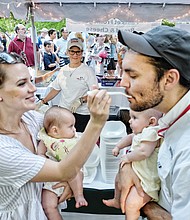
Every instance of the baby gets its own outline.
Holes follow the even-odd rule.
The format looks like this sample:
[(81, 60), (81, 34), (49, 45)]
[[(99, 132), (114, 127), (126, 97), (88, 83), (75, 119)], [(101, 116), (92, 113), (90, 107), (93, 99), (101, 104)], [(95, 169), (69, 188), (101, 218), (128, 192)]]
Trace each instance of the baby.
[[(38, 153), (41, 155), (45, 155), (49, 158), (53, 160), (59, 161), (63, 159), (68, 155), (70, 150), (74, 147), (78, 139), (76, 136), (76, 130), (74, 126), (75, 124), (75, 118), (72, 113), (68, 110), (61, 107), (53, 106), (47, 110), (44, 116), (44, 126), (39, 133), (39, 139), (42, 140), (42, 144), (40, 141)], [(56, 189), (52, 189), (52, 186), (56, 184), (52, 182), (48, 182), (44, 184), (42, 195), (42, 204), (45, 212), (49, 220), (52, 219), (60, 220), (62, 219), (57, 207), (58, 207), (58, 198), (63, 192), (63, 188)], [(83, 206), (87, 206), (88, 204), (83, 195), (83, 173), (79, 172), (76, 177), (68, 182), (73, 192), (76, 202), (76, 208)]]
[[(133, 133), (128, 135), (120, 140), (120, 141), (112, 151), (114, 156), (118, 156), (120, 150), (126, 147), (131, 146), (130, 150), (121, 158), (121, 162), (120, 166), (121, 170), (125, 163), (132, 163), (132, 167), (135, 172), (141, 181), (142, 186), (144, 191), (144, 197), (141, 197), (136, 190), (135, 186), (132, 187), (128, 195), (126, 202), (126, 220), (138, 220), (140, 213), (140, 209), (147, 203), (152, 200), (154, 201), (158, 201), (158, 194), (160, 187), (160, 182), (157, 171), (157, 159), (158, 151), (160, 143), (160, 138), (157, 133), (158, 129), (158, 120), (163, 114), (153, 109), (148, 109), (141, 112), (137, 112), (130, 110), (130, 118), (129, 122)], [(115, 180), (115, 194), (113, 199), (107, 200), (103, 200), (103, 203), (108, 206), (113, 207), (120, 208), (120, 192), (118, 186), (118, 174)]]

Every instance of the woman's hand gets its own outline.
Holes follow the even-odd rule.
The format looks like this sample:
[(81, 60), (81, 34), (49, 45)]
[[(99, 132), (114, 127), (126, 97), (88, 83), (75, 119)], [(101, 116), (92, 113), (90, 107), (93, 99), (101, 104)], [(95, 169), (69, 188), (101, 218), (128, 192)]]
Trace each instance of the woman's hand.
[(140, 196), (144, 197), (144, 193), (139, 179), (134, 172), (131, 166), (131, 164), (126, 164), (121, 168), (120, 168), (119, 172), (118, 185), (119, 189), (121, 192), (120, 202), (121, 206), (122, 213), (125, 213), (125, 209), (126, 199), (130, 190), (132, 186), (135, 186)]
[(109, 114), (109, 110), (111, 102), (111, 98), (110, 97), (107, 93), (106, 90), (100, 90), (97, 89), (93, 90), (88, 93), (87, 102), (88, 107), (90, 112), (91, 117), (91, 121), (95, 123), (95, 124), (99, 124), (102, 125), (102, 123), (107, 121)]
[(61, 196), (60, 197), (58, 202), (60, 203), (65, 201), (66, 200), (71, 198), (72, 196), (73, 198), (73, 193), (71, 189), (69, 184), (66, 182), (60, 182), (56, 184), (52, 187), (54, 189), (62, 187), (64, 187), (64, 190)]
[(164, 209), (157, 204), (158, 203), (152, 202), (150, 202), (146, 204), (142, 209), (148, 220), (172, 220), (172, 218), (170, 214)]

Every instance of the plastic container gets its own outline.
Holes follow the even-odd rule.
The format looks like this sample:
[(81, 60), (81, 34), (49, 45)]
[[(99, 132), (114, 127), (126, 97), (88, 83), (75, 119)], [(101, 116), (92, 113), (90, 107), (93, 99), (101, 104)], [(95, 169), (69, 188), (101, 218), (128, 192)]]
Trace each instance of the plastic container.
[(114, 183), (115, 177), (118, 171), (119, 164), (120, 160), (120, 156), (124, 154), (125, 150), (124, 149), (120, 151), (120, 154), (116, 157), (112, 155), (112, 150), (121, 139), (122, 138), (127, 135), (126, 128), (125, 124), (123, 122), (119, 121), (107, 121), (101, 133), (100, 138), (100, 160), (102, 177), (105, 182), (110, 184)]

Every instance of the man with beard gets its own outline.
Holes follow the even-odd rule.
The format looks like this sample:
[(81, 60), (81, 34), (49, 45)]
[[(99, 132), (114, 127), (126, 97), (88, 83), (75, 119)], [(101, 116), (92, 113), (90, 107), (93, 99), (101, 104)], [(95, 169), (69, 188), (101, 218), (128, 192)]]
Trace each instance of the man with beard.
[[(158, 132), (164, 139), (159, 151), (157, 167), (159, 176), (161, 181), (161, 187), (158, 204), (153, 202), (148, 203), (143, 209), (148, 219), (155, 220), (171, 219), (175, 220), (184, 219), (189, 219), (190, 202), (189, 198), (190, 194), (189, 182), (190, 176), (190, 107), (190, 33), (177, 28), (164, 26), (159, 26), (141, 35), (123, 31), (119, 31), (118, 36), (120, 42), (130, 48), (123, 61), (123, 72), (121, 84), (126, 89), (126, 93), (131, 96), (128, 99), (130, 103), (130, 108), (135, 111), (142, 111), (149, 108), (153, 108), (164, 113), (164, 115), (159, 121), (160, 130)], [(125, 212), (125, 204), (126, 198), (131, 187), (135, 185), (140, 195), (144, 198), (144, 195), (139, 180), (132, 170), (130, 164), (127, 164), (120, 169), (120, 180), (119, 185), (122, 193), (120, 202), (122, 211)]]

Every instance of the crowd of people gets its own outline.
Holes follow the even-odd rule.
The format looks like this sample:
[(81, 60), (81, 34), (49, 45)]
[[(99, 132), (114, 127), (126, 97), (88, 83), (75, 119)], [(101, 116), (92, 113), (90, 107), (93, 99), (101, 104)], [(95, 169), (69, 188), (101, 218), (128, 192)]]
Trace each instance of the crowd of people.
[[(93, 65), (103, 71), (108, 55), (112, 61), (108, 69), (112, 75), (112, 68), (115, 69), (116, 60), (114, 55), (116, 39), (111, 40), (101, 35), (96, 36), (94, 48), (81, 39), (82, 34), (75, 35), (61, 48), (61, 41), (65, 42), (65, 36), (69, 35), (66, 29), (62, 28), (62, 38), (56, 46), (56, 29), (46, 30), (48, 35), (41, 38), (41, 47), (36, 46), (43, 58), (44, 43), (48, 41), (50, 46), (49, 53), (54, 54), (62, 61), (62, 67), (52, 85), (52, 91), (41, 101), (42, 105), (61, 93), (58, 110), (62, 108), (70, 113), (67, 121), (62, 122), (63, 117), (56, 119), (60, 114), (54, 109), (48, 120), (44, 115), (36, 111), (36, 88), (31, 79), (28, 67), (34, 66), (34, 53), (32, 56), (31, 38), (27, 36), (25, 27), (20, 24), (15, 27), (16, 37), (9, 43), (7, 54), (4, 50), (4, 45), (0, 44), (0, 138), (1, 142), (0, 161), (0, 219), (5, 220), (19, 219), (28, 220), (45, 220), (50, 218), (52, 207), (45, 195), (41, 204), (41, 196), (47, 188), (43, 187), (45, 182), (58, 182), (53, 188), (65, 187), (57, 199), (53, 193), (53, 207), (55, 212), (54, 216), (58, 214), (57, 205), (71, 197), (74, 191), (77, 207), (89, 205), (81, 193), (78, 199), (78, 190), (72, 186), (72, 182), (81, 173), (81, 169), (91, 153), (99, 138), (102, 129), (108, 118), (111, 101), (109, 94), (104, 90), (99, 90), (96, 76), (98, 75)], [(137, 220), (141, 213), (151, 220), (170, 220), (189, 219), (190, 197), (189, 185), (190, 173), (190, 138), (189, 134), (190, 120), (190, 61), (190, 33), (181, 29), (160, 25), (143, 34), (134, 33), (120, 30), (117, 38), (122, 45), (121, 80), (120, 86), (124, 87), (130, 104), (130, 123), (133, 133), (123, 138), (113, 150), (113, 154), (117, 156), (121, 148), (132, 144), (130, 149), (121, 159), (115, 185), (115, 198), (102, 201), (105, 205), (120, 208), (125, 215), (125, 220)], [(64, 146), (68, 153), (64, 159), (54, 155), (50, 158), (47, 154), (49, 150), (45, 139), (50, 140), (53, 154), (57, 147), (54, 139), (72, 139), (75, 135), (75, 128), (83, 134), (69, 151), (66, 146)], [(60, 133), (60, 124), (65, 127), (64, 131), (71, 131), (72, 135)], [(82, 192), (82, 177), (78, 177), (79, 191)], [(43, 156), (40, 150), (40, 141), (45, 143)], [(130, 48), (123, 53), (123, 47)], [(43, 141), (42, 132), (46, 135)], [(86, 56), (90, 59), (85, 61)]]
[[(120, 73), (121, 66), (118, 61), (118, 58), (121, 61), (122, 56), (121, 55), (124, 48), (126, 52), (128, 48), (119, 43), (116, 35), (99, 34), (79, 32), (75, 32), (69, 31), (64, 27), (60, 30), (43, 28), (39, 30), (36, 39), (37, 63), (39, 70), (52, 70), (58, 66), (62, 67), (70, 62), (69, 57), (67, 53), (67, 44), (70, 39), (75, 38), (79, 38), (83, 43), (83, 54), (81, 60), (84, 63), (92, 67), (97, 75), (104, 76), (121, 76), (121, 71)], [(27, 66), (32, 67), (35, 65), (35, 60), (33, 52), (33, 45), (31, 33), (31, 28), (27, 29), (23, 24), (18, 24), (15, 28), (15, 34), (12, 40), (8, 39), (7, 42), (6, 37), (2, 32), (0, 39), (3, 47), (3, 51), (14, 52), (20, 55), (25, 56), (24, 58)], [(46, 50), (47, 44), (50, 49)]]

